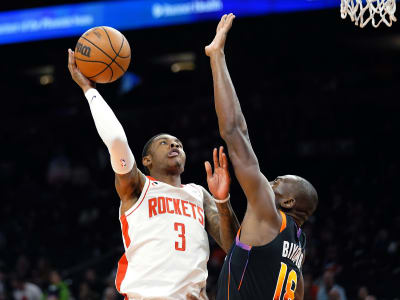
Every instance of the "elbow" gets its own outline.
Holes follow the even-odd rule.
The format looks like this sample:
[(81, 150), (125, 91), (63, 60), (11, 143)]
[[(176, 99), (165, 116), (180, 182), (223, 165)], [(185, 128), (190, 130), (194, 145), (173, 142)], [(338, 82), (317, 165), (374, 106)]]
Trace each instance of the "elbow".
[(242, 114), (241, 111), (237, 112), (234, 111), (223, 117), (225, 118), (219, 118), (219, 124), (220, 134), (222, 138), (227, 137), (227, 138), (231, 135), (236, 133), (239, 132), (244, 135), (248, 135), (247, 125), (245, 119)]
[(230, 117), (229, 118), (219, 119), (219, 131), (222, 138), (227, 137), (233, 133), (236, 130), (237, 126), (238, 128), (237, 123), (234, 118)]
[(127, 140), (125, 136), (115, 136), (109, 143), (109, 147), (108, 147), (110, 152), (112, 152), (115, 150), (121, 149), (122, 148), (126, 146), (127, 146)]
[(246, 122), (243, 119), (240, 123), (239, 128), (240, 126), (240, 130), (243, 135), (248, 136), (248, 130)]
[(229, 140), (231, 136), (232, 136), (234, 131), (234, 127), (230, 128), (226, 128), (220, 129), (220, 135), (224, 141)]

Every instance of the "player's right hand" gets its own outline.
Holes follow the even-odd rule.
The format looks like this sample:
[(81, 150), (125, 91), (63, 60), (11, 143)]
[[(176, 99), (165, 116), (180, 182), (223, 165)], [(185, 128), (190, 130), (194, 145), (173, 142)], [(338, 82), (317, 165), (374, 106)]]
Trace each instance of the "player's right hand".
[(214, 173), (213, 173), (211, 165), (208, 161), (205, 162), (205, 166), (207, 177), (207, 182), (209, 189), (212, 194), (216, 199), (221, 200), (226, 199), (229, 195), (230, 183), (231, 181), (228, 168), (228, 160), (226, 155), (222, 146), (219, 149), (219, 156), (216, 147), (213, 151)]
[(231, 28), (232, 26), (233, 20), (235, 19), (235, 15), (231, 13), (228, 15), (223, 15), (217, 27), (217, 29), (215, 37), (211, 44), (205, 47), (205, 51), (207, 56), (212, 56), (213, 54), (223, 52), (226, 40), (227, 34)]
[(70, 72), (72, 79), (80, 86), (84, 93), (89, 89), (91, 88), (95, 88), (95, 83), (91, 81), (82, 74), (78, 68), (75, 61), (74, 52), (70, 49), (68, 49), (68, 68)]

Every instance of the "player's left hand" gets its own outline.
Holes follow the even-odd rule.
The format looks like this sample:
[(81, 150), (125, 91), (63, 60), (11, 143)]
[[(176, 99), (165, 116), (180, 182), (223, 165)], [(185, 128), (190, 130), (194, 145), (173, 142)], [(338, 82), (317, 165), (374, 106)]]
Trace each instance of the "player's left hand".
[(224, 152), (224, 148), (221, 146), (219, 149), (219, 156), (216, 147), (213, 151), (214, 173), (212, 172), (212, 168), (209, 162), (205, 162), (205, 167), (207, 175), (207, 181), (209, 189), (212, 194), (216, 199), (221, 200), (225, 199), (229, 196), (230, 181), (230, 177), (228, 169), (228, 160), (226, 155)]

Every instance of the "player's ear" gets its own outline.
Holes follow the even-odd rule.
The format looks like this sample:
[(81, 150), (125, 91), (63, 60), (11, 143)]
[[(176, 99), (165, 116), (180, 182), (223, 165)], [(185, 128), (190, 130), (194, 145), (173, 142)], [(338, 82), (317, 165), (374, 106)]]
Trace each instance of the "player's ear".
[(293, 198), (288, 198), (290, 199), (284, 199), (280, 200), (280, 206), (286, 209), (292, 209), (294, 206), (296, 202), (297, 201)]
[(146, 166), (144, 167), (149, 168), (150, 164), (151, 166), (152, 160), (150, 153), (149, 155), (147, 155), (142, 158), (142, 162), (143, 166)]

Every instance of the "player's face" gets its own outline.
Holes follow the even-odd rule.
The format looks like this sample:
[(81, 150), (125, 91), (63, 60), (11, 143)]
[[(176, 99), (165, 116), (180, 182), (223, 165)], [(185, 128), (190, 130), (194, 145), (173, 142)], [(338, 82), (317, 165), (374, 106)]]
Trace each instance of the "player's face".
[(297, 200), (295, 196), (296, 185), (298, 184), (298, 177), (291, 175), (286, 175), (284, 176), (278, 176), (275, 180), (270, 183), (275, 195), (275, 201), (277, 208), (285, 211), (289, 211), (281, 205), (285, 201), (290, 201), (290, 199), (296, 199), (296, 201), (295, 201), (294, 205), (290, 210), (295, 210), (297, 216), (304, 222), (312, 215), (316, 208), (308, 201), (303, 201), (300, 199)]
[(286, 176), (278, 176), (274, 181), (270, 182), (270, 184), (274, 192), (275, 196), (275, 202), (278, 208), (280, 207), (280, 204), (283, 199), (290, 199), (291, 196), (289, 192), (289, 188)]
[(170, 135), (161, 135), (156, 138), (152, 143), (151, 147), (152, 165), (162, 169), (166, 169), (171, 172), (176, 173), (176, 172), (181, 173), (183, 172), (186, 159), (185, 153), (183, 149), (183, 146), (181, 141), (175, 137)]

